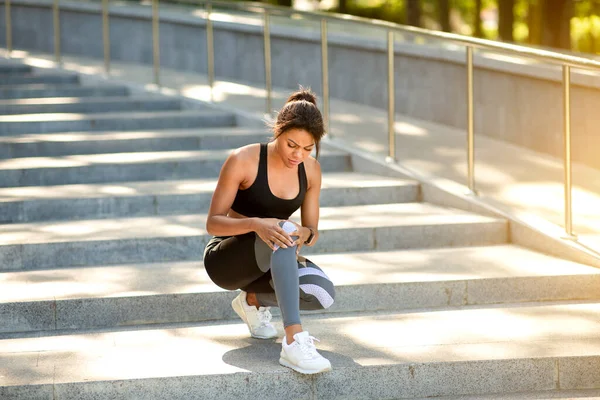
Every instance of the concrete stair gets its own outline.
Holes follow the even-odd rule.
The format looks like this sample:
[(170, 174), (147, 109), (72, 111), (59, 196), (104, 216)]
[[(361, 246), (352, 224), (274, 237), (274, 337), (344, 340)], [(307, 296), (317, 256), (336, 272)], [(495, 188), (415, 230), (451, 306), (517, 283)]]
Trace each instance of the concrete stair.
[[(143, 180), (150, 181), (172, 179), (186, 179), (216, 177), (230, 150), (192, 150), (186, 151), (121, 153), (82, 155), (70, 155), (55, 157), (16, 158), (8, 160), (0, 160), (0, 187), (66, 185), (70, 184), (139, 181)], [(321, 163), (323, 170), (335, 172), (347, 171), (351, 168), (349, 156), (341, 152), (324, 150), (322, 156)]]
[[(0, 189), (0, 222), (7, 223), (122, 217), (161, 215), (170, 215), (207, 212), (213, 192), (217, 182), (216, 177), (207, 179), (158, 181), (152, 182), (131, 182), (100, 184), (86, 184), (45, 187), (13, 187)], [(349, 172), (325, 173), (323, 177), (321, 196), (321, 205), (329, 207), (375, 204), (385, 204), (393, 202), (416, 202), (418, 198), (418, 185), (414, 182), (391, 179), (365, 174), (361, 175)]]
[[(39, 268), (86, 266), (108, 263), (129, 263), (157, 261), (199, 260), (210, 237), (205, 231), (206, 213), (193, 214), (95, 220), (83, 220), (64, 222), (16, 224), (0, 226), (1, 257), (0, 270), (27, 270)], [(320, 246), (306, 249), (307, 254), (331, 252), (402, 249), (402, 248), (501, 244), (507, 241), (507, 226), (505, 221), (421, 203), (399, 203), (379, 205), (332, 207), (321, 207)], [(298, 212), (292, 218), (300, 218)]]
[(104, 96), (123, 96), (127, 95), (127, 88), (120, 86), (93, 86), (67, 85), (35, 84), (30, 84), (26, 85), (4, 85), (0, 86), (0, 98), (5, 99), (51, 98), (60, 97), (81, 97)]
[[(438, 307), (517, 303), (578, 298), (589, 300), (600, 300), (600, 270), (549, 257), (512, 245), (491, 246), (414, 250), (335, 253), (310, 255), (310, 259), (323, 268), (336, 283), (336, 303), (326, 312), (337, 313), (373, 311), (402, 311)], [(61, 268), (5, 273), (1, 276), (3, 291), (0, 295), (0, 332), (8, 333), (120, 327), (125, 326), (225, 320), (236, 317), (229, 304), (237, 293), (221, 290), (213, 284), (197, 261), (96, 266), (87, 268)]]
[(33, 70), (31, 66), (18, 64), (19, 63), (2, 63), (0, 66), (0, 75), (14, 76), (14, 77), (18, 78), (19, 76), (31, 74)]
[(138, 111), (143, 110), (147, 111), (156, 110), (175, 110), (180, 109), (181, 105), (179, 101), (175, 99), (147, 96), (127, 96), (125, 97), (101, 97), (75, 98), (71, 97), (6, 100), (0, 100), (0, 115), (20, 114), (59, 113), (86, 113), (90, 114), (97, 113), (120, 112)]
[(395, 399), (449, 395), (498, 393), (508, 389), (514, 392), (579, 389), (596, 381), (600, 364), (600, 322), (597, 317), (600, 304), (510, 305), (499, 308), (475, 308), (428, 310), (411, 313), (354, 313), (350, 315), (305, 315), (305, 324), (315, 336), (328, 339), (320, 345), (322, 353), (330, 359), (335, 367), (332, 372), (312, 377), (304, 377), (280, 367), (277, 362), (280, 346), (278, 341), (249, 339), (246, 327), (237, 321), (201, 324), (185, 327), (155, 327), (151, 329), (82, 333), (44, 337), (6, 339), (0, 342), (0, 363), (12, 366), (3, 378), (12, 385), (3, 388), (3, 398), (47, 398), (72, 399), (91, 398), (132, 399), (164, 398), (315, 399)]
[(207, 148), (218, 150), (235, 148), (247, 144), (249, 139), (254, 139), (259, 142), (266, 140), (267, 136), (264, 129), (232, 127), (224, 135), (222, 129), (208, 128), (105, 132), (76, 132), (41, 134), (28, 134), (0, 137), (1, 148), (0, 159), (20, 157), (53, 156), (60, 156), (86, 154), (97, 154), (131, 152), (143, 152), (197, 150)]
[(74, 74), (41, 74), (27, 74), (12, 76), (4, 76), (0, 73), (0, 86), (8, 85), (27, 84), (77, 84), (79, 81), (78, 75)]
[(235, 117), (229, 113), (210, 111), (164, 111), (121, 113), (106, 113), (89, 115), (73, 114), (36, 114), (14, 115), (0, 117), (0, 135), (37, 132), (36, 133), (68, 132), (86, 130), (92, 131), (115, 130), (127, 131), (132, 130), (155, 129), (173, 129), (198, 127), (231, 126), (235, 125)]
[[(452, 396), (456, 398), (557, 398), (597, 396), (600, 382), (600, 270), (535, 252), (510, 243), (508, 221), (424, 202), (419, 183), (355, 171), (348, 154), (324, 145), (320, 160), (323, 172), (319, 245), (304, 251), (336, 283), (336, 303), (328, 311), (303, 313), (304, 327), (323, 342), (318, 346), (333, 363), (333, 372), (306, 378), (277, 364), (280, 340), (264, 341), (249, 338), (245, 325), (234, 314), (229, 303), (236, 293), (221, 290), (208, 279), (202, 264), (203, 249), (210, 237), (205, 230), (206, 214), (222, 163), (233, 148), (265, 140), (267, 130), (240, 126), (235, 115), (205, 106), (184, 108), (179, 101), (155, 95), (130, 95), (125, 87), (109, 85), (86, 86), (65, 74), (43, 73), (25, 66), (0, 63), (0, 289), (0, 399), (187, 399), (194, 398), (245, 399), (413, 399)], [(275, 311), (276, 327), (283, 332)]]

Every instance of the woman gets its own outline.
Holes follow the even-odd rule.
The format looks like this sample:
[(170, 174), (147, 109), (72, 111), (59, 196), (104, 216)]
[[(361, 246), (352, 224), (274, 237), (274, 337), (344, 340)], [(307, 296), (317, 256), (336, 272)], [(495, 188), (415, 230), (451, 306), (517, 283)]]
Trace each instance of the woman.
[[(273, 127), (274, 137), (268, 144), (253, 144), (234, 150), (223, 164), (207, 218), (207, 232), (214, 236), (207, 245), (204, 254), (204, 262), (207, 273), (215, 284), (227, 290), (241, 289), (240, 295), (233, 300), (232, 307), (246, 324), (253, 337), (265, 339), (276, 337), (278, 333), (271, 324), (270, 306), (280, 306), (285, 331), (279, 363), (302, 373), (311, 374), (331, 370), (331, 363), (318, 353), (313, 342), (314, 338), (301, 328), (299, 310), (315, 310), (330, 307), (335, 297), (333, 284), (321, 269), (298, 253), (303, 246), (313, 246), (318, 239), (319, 199), (321, 184), (321, 170), (318, 161), (309, 155), (316, 148), (318, 158), (320, 140), (324, 134), (322, 117), (316, 105), (316, 97), (309, 90), (301, 89), (290, 96), (279, 114)], [(299, 207), (301, 211), (301, 224), (287, 220)]]

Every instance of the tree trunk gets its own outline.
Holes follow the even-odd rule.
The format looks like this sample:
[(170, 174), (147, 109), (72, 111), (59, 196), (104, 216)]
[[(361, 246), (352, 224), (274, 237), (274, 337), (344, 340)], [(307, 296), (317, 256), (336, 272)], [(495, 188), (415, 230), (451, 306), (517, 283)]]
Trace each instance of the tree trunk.
[[(449, 0), (439, 0), (439, 22), (442, 30), (446, 32), (451, 32), (450, 21), (450, 7)], [(482, 0), (477, 0), (480, 1)]]
[(498, 0), (499, 12), (499, 35), (501, 40), (511, 42), (514, 40), (513, 34), (514, 16), (514, 10), (515, 0)]
[(542, 17), (542, 45), (556, 48), (567, 49), (571, 49), (570, 34), (570, 20), (573, 14), (573, 2), (570, 0), (546, 0)]
[(420, 4), (420, 0), (407, 0), (407, 9), (406, 11), (407, 19), (406, 23), (409, 25), (419, 27), (420, 25), (421, 13)]
[(528, 28), (529, 32), (528, 39), (528, 43), (536, 45), (540, 45), (542, 42), (542, 22), (543, 0), (529, 0), (528, 13)]
[(347, 13), (347, 1), (345, 0), (338, 0), (338, 12), (341, 13)]
[(277, 0), (277, 4), (281, 6), (293, 7), (292, 6), (292, 1), (294, 0)]
[(482, 25), (481, 15), (482, 7), (482, 0), (475, 0), (474, 26), (474, 36), (479, 38), (483, 38)]

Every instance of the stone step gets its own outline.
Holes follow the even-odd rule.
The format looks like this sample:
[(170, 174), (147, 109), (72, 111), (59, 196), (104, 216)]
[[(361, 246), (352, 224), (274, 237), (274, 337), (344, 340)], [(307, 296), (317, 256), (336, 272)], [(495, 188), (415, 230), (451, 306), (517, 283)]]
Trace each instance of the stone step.
[[(193, 179), (217, 177), (223, 163), (231, 150), (202, 150), (196, 151), (122, 153), (91, 155), (77, 155), (54, 157), (18, 158), (7, 160), (0, 160), (0, 187), (65, 185), (83, 183), (94, 183), (171, 180), (176, 179)], [(351, 170), (350, 158), (348, 154), (338, 151), (324, 149), (319, 158), (323, 172), (341, 172)]]
[(0, 100), (0, 115), (56, 113), (97, 113), (118, 112), (141, 111), (168, 110), (177, 110), (181, 108), (180, 100), (163, 97), (139, 96), (133, 96), (129, 97), (85, 97), (39, 98), (12, 100)]
[[(0, 365), (4, 365), (0, 383), (2, 399), (73, 399), (82, 400), (102, 398), (135, 400), (153, 398), (170, 399), (211, 398), (228, 399), (397, 399), (559, 390), (600, 389), (600, 303), (585, 304), (529, 305), (518, 304), (484, 308), (440, 309), (403, 313), (369, 313), (354, 315), (312, 315), (303, 317), (303, 328), (322, 341), (317, 345), (321, 353), (332, 361), (333, 371), (308, 377), (278, 365), (281, 340), (262, 340), (249, 338), (246, 326), (238, 320), (216, 324), (156, 327), (151, 329), (85, 333), (44, 337), (8, 339), (0, 341)], [(281, 324), (275, 323), (281, 335)]]
[[(600, 389), (593, 389), (589, 390), (552, 390), (529, 392), (525, 392), (510, 394), (499, 394), (479, 395), (473, 396), (469, 395), (465, 396), (450, 396), (436, 397), (436, 400), (546, 400), (557, 399), (572, 400), (576, 399), (587, 400), (600, 400)], [(421, 398), (413, 400), (429, 400), (432, 398)]]
[[(206, 214), (182, 215), (60, 222), (0, 225), (0, 270), (28, 270), (46, 268), (168, 261), (200, 260), (205, 246), (210, 238), (205, 229)], [(481, 216), (464, 211), (439, 207), (424, 203), (402, 203), (394, 204), (336, 207), (320, 207), (319, 245), (305, 250), (306, 254), (417, 248), (452, 247), (501, 244), (507, 242), (508, 225), (505, 220)], [(290, 218), (299, 221), (300, 210)]]
[[(579, 300), (600, 300), (600, 269), (562, 260), (537, 253), (512, 245), (479, 247), (325, 254), (311, 256), (310, 260), (320, 266), (336, 285), (336, 302), (327, 312), (333, 313), (414, 310), (436, 307), (515, 303), (520, 302)], [(44, 331), (120, 327), (131, 325), (200, 322), (236, 318), (230, 304), (237, 292), (223, 291), (211, 282), (200, 261), (157, 263), (0, 273), (0, 333)]]
[[(154, 182), (133, 182), (81, 185), (71, 185), (47, 187), (21, 187), (0, 189), (0, 223), (10, 223), (61, 220), (92, 219), (208, 212), (209, 205), (217, 182), (216, 178), (194, 180), (177, 180)], [(321, 206), (331, 207), (338, 206), (414, 202), (419, 200), (419, 185), (415, 182), (364, 174), (342, 172), (340, 173), (324, 173), (320, 201)]]
[(74, 74), (66, 74), (36, 73), (34, 74), (29, 74), (15, 75), (17, 74), (6, 76), (0, 75), (0, 86), (5, 85), (19, 85), (42, 84), (76, 84), (80, 81), (78, 75)]
[(235, 115), (227, 112), (192, 110), (187, 111), (166, 111), (92, 114), (32, 114), (0, 116), (0, 135), (10, 135), (32, 133), (47, 133), (77, 131), (104, 131), (108, 130), (129, 131), (151, 129), (203, 128), (220, 126), (227, 127), (234, 126), (236, 122)]
[(87, 97), (96, 96), (100, 97), (113, 96), (126, 96), (128, 92), (127, 88), (122, 86), (114, 86), (110, 85), (94, 86), (66, 85), (55, 85), (33, 84), (29, 85), (6, 86), (0, 87), (0, 99), (17, 99), (57, 97)]
[(8, 63), (2, 62), (0, 65), (0, 75), (16, 75), (27, 74), (32, 72), (32, 68), (30, 66), (26, 65)]
[(172, 151), (211, 149), (230, 149), (240, 147), (251, 143), (266, 142), (271, 135), (265, 129), (257, 128), (230, 127), (154, 130), (111, 132), (79, 132), (36, 134), (28, 134), (4, 137), (0, 136), (0, 159), (23, 157), (50, 157), (79, 154), (91, 154), (137, 152)]

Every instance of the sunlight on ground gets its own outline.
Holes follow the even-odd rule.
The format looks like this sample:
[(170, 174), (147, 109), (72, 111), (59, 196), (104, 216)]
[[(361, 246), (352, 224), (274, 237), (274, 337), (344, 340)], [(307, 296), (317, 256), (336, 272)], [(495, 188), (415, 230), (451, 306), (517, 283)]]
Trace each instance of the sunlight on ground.
[(174, 151), (172, 152), (144, 152), (122, 153), (101, 154), (85, 155), (80, 155), (66, 156), (67, 159), (86, 161), (89, 163), (110, 164), (114, 163), (123, 164), (128, 164), (141, 163), (153, 161), (179, 160), (192, 158), (198, 156), (198, 152), (194, 151)]
[(110, 219), (89, 221), (84, 220), (54, 223), (44, 223), (27, 226), (27, 230), (21, 225), (16, 224), (6, 225), (0, 225), (0, 242), (5, 244), (59, 242), (75, 240), (86, 241), (109, 240), (141, 237), (145, 238), (160, 237), (176, 237), (205, 235), (205, 214), (199, 215), (181, 215), (164, 217), (119, 219), (115, 220)]
[(5, 122), (39, 122), (62, 121), (73, 121), (89, 119), (90, 117), (89, 115), (77, 113), (42, 113), (38, 114), (30, 114), (8, 115), (4, 115), (0, 116), (0, 123)]
[(200, 261), (191, 262), (171, 262), (116, 266), (59, 269), (55, 270), (29, 271), (15, 273), (7, 272), (0, 275), (0, 283), (3, 289), (0, 293), (0, 300), (8, 302), (14, 302), (77, 298), (116, 297), (144, 296), (148, 295), (182, 293), (202, 293), (225, 292), (213, 284), (206, 273)]
[(345, 123), (357, 123), (361, 122), (361, 117), (357, 115), (353, 114), (341, 113), (335, 113), (331, 116), (331, 120), (333, 121)]
[(519, 357), (538, 356), (545, 351), (535, 346), (536, 342), (558, 338), (584, 341), (586, 337), (595, 337), (600, 324), (597, 317), (598, 304), (593, 305), (557, 307), (550, 315), (545, 309), (525, 308), (470, 310), (407, 314), (396, 316), (368, 317), (339, 327), (339, 331), (351, 340), (376, 354), (381, 353), (392, 359), (398, 359), (408, 354), (425, 356), (431, 349), (430, 345), (435, 347), (440, 354), (451, 353), (454, 357), (483, 358), (504, 358), (514, 356), (505, 350), (519, 348)]
[[(233, 82), (217, 81), (215, 84), (214, 89), (217, 95), (221, 96), (232, 95), (249, 95), (255, 97), (261, 98), (265, 98), (267, 94), (266, 90), (261, 88), (255, 88), (245, 85), (234, 83)], [(274, 96), (275, 99), (278, 96)]]
[[(499, 165), (479, 161), (476, 163), (475, 170), (475, 180), (479, 176), (485, 176), (485, 185), (508, 185), (515, 182), (515, 177), (508, 173)], [(466, 159), (463, 162), (453, 165), (457, 173), (462, 173), (466, 175), (467, 168)]]
[(7, 100), (12, 104), (22, 105), (39, 104), (73, 104), (80, 103), (85, 100), (84, 98), (64, 97), (57, 97), (53, 98), (35, 98), (13, 99)]
[(25, 55), (21, 56), (14, 56), (17, 57), (22, 58), (26, 58), (28, 62), (29, 65), (40, 68), (56, 68), (59, 66), (54, 61), (38, 58), (28, 57), (28, 55)]
[(63, 158), (39, 157), (34, 158), (18, 158), (7, 160), (0, 160), (0, 169), (8, 170), (42, 168), (55, 168), (78, 167), (90, 165), (90, 162), (79, 160)]
[[(526, 184), (513, 184), (503, 189), (499, 194), (505, 200), (526, 208), (534, 209), (548, 217), (548, 212), (558, 216), (561, 221), (557, 221), (562, 225), (564, 213), (564, 187), (556, 183), (530, 183)], [(600, 210), (598, 206), (600, 203), (600, 195), (578, 187), (573, 188), (572, 198), (574, 221), (581, 233), (600, 232)]]
[(522, 58), (523, 57), (511, 56), (506, 54), (488, 53), (486, 52), (481, 55), (485, 58), (514, 64), (523, 65), (532, 65), (539, 64), (539, 62), (532, 59)]
[(216, 179), (208, 179), (204, 180), (194, 180), (146, 182), (135, 182), (119, 184), (78, 184), (53, 186), (51, 191), (46, 187), (20, 187), (0, 188), (0, 202), (39, 199), (53, 199), (68, 198), (74, 196), (85, 198), (97, 197), (101, 198), (105, 195), (128, 195), (132, 196), (141, 195), (161, 196), (159, 195), (212, 193), (216, 185)]
[(425, 129), (409, 123), (405, 122), (395, 122), (394, 127), (395, 133), (406, 136), (427, 136), (429, 132)]
[(253, 17), (249, 15), (247, 16), (243, 16), (239, 14), (234, 15), (230, 14), (226, 14), (221, 12), (212, 12), (211, 15), (211, 20), (213, 21), (226, 22), (240, 24), (256, 26), (262, 26), (264, 21), (259, 17)]

